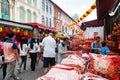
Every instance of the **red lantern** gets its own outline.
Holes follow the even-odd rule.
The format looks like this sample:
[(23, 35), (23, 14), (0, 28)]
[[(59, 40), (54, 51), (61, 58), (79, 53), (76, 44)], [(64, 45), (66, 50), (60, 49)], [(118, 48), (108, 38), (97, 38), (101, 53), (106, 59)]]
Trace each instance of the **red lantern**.
[(81, 17), (80, 20), (83, 20)]
[(2, 26), (0, 29), (0, 32), (4, 31), (3, 30)]
[(95, 9), (96, 7), (97, 6), (93, 5), (92, 4), (91, 9)]
[(32, 34), (30, 34), (30, 38), (32, 38)]
[(87, 10), (86, 14), (90, 14), (89, 10), (88, 12)]
[(11, 26), (9, 29), (9, 31), (12, 31), (13, 30)]
[(20, 29), (17, 29), (17, 33), (21, 32), (20, 31)]
[(17, 30), (16, 29), (12, 29), (14, 30), (12, 31), (16, 33)]
[(85, 13), (83, 16), (84, 17), (86, 17)]

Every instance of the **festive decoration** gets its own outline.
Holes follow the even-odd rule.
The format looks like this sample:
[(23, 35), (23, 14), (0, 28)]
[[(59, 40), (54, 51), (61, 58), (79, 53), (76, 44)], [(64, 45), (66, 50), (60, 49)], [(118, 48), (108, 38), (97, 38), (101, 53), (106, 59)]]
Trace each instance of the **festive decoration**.
[(20, 32), (20, 28), (17, 28), (16, 32), (19, 33)]
[(0, 32), (4, 31), (3, 30), (2, 26), (0, 26)]
[(15, 28), (14, 27), (13, 32), (15, 32), (16, 34), (17, 29)]
[(76, 25), (80, 22), (92, 12), (96, 7), (96, 2), (94, 2), (94, 4), (90, 7), (91, 8), (87, 10), (85, 14), (82, 14), (84, 15), (77, 20), (71, 24), (66, 25), (70, 28), (71, 28), (71, 27)]

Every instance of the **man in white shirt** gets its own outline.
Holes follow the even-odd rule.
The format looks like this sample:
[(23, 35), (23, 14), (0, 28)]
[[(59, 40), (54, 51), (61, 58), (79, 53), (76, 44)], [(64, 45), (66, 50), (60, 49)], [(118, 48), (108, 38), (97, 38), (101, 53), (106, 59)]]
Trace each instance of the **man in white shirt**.
[(48, 37), (45, 37), (42, 42), (43, 47), (44, 49), (43, 54), (44, 62), (43, 60), (44, 73), (47, 73), (49, 69), (49, 63), (50, 65), (51, 66), (55, 65), (55, 57), (56, 53), (55, 55), (56, 42), (54, 38), (53, 39), (53, 34), (51, 33), (49, 33)]

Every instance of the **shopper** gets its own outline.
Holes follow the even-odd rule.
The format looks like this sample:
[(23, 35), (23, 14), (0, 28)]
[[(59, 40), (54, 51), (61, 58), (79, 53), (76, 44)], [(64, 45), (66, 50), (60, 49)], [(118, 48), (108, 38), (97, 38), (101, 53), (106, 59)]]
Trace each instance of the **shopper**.
[(36, 38), (32, 38), (29, 45), (28, 44), (29, 50), (29, 52), (31, 60), (31, 70), (34, 71), (35, 71), (36, 63), (37, 55), (37, 51), (39, 46), (37, 44), (36, 46), (35, 39)]
[(99, 49), (101, 48), (100, 41), (100, 37), (98, 36), (96, 37), (94, 42), (92, 42), (91, 47), (91, 53), (94, 53), (99, 54)]
[(106, 54), (110, 53), (110, 49), (106, 46), (106, 42), (104, 41), (102, 41), (102, 45), (101, 50), (102, 55), (106, 55)]
[(5, 59), (5, 63), (7, 63), (7, 72), (6, 70), (7, 73), (4, 80), (10, 80), (10, 77), (13, 77), (14, 80), (19, 80), (20, 78), (16, 76), (16, 74), (14, 72), (16, 65), (16, 61), (17, 61), (19, 65), (20, 63), (18, 52), (18, 48), (15, 42), (14, 41), (15, 37), (16, 37), (14, 32), (10, 31), (11, 32), (7, 32), (9, 33), (7, 34), (9, 38), (9, 39), (4, 42), (3, 45), (3, 51)]
[(67, 43), (68, 39), (66, 37), (64, 38), (63, 38), (61, 43), (59, 43), (58, 48), (57, 60), (57, 64), (58, 62), (60, 64), (63, 58), (65, 58), (67, 55), (66, 54), (64, 55), (61, 54), (65, 51), (67, 51)]
[(39, 38), (37, 38), (36, 41), (36, 45), (38, 46), (37, 55), (36, 63), (38, 66), (39, 63), (41, 50), (41, 43)]
[(55, 65), (55, 57), (56, 53), (55, 55), (56, 42), (54, 38), (53, 37), (53, 33), (49, 33), (48, 37), (45, 37), (42, 42), (42, 44), (44, 48), (43, 55), (44, 59), (43, 64), (44, 69), (44, 73), (47, 73), (49, 69), (49, 64), (51, 66)]
[[(3, 70), (3, 79), (4, 79), (6, 75), (7, 63), (3, 62), (5, 61), (4, 58), (4, 54), (2, 58), (3, 60), (2, 68)], [(4, 42), (10, 38), (6, 37), (4, 38)]]
[(22, 64), (23, 66), (23, 70), (26, 70), (27, 57), (28, 49), (29, 49), (27, 45), (27, 43), (25, 37), (22, 37), (19, 45), (20, 56), (22, 61), (19, 67), (20, 72), (21, 72)]

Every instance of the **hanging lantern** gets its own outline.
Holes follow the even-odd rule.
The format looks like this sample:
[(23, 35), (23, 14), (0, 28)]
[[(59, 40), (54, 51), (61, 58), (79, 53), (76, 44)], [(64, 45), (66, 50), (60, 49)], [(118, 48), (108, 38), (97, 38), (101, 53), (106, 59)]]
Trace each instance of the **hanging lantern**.
[(95, 9), (96, 7), (96, 1), (91, 7), (91, 9)]
[(13, 31), (12, 27), (9, 27), (8, 29), (9, 31)]
[(19, 33), (20, 33), (20, 28), (17, 28), (16, 32)]
[(4, 31), (3, 30), (2, 26), (0, 26), (0, 32)]
[(28, 34), (28, 30), (25, 30), (24, 33), (25, 36), (29, 35)]
[(87, 10), (86, 14), (90, 14), (89, 10), (88, 12)]
[(92, 8), (90, 9), (95, 9), (97, 7), (94, 5), (90, 7)]
[(16, 28), (14, 28), (13, 31), (14, 32), (16, 33)]
[(85, 13), (83, 16), (84, 17), (86, 17)]
[(30, 38), (32, 38), (32, 34), (30, 34)]

